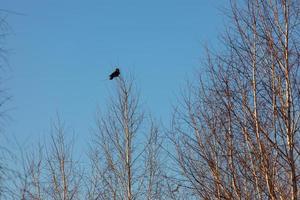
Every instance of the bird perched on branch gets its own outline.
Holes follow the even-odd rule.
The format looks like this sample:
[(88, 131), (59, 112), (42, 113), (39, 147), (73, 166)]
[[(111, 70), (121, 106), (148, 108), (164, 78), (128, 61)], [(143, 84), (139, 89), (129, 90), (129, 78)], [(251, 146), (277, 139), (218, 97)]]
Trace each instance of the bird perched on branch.
[(120, 72), (119, 68), (116, 68), (114, 72), (109, 75), (109, 80), (111, 80), (117, 77), (119, 77), (120, 73)]

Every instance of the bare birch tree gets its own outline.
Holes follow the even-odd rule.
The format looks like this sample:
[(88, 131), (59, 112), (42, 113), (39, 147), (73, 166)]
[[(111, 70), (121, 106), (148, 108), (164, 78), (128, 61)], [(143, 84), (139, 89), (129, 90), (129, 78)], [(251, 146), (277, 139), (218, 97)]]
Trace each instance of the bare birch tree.
[(8, 94), (7, 89), (4, 85), (5, 79), (6, 79), (8, 62), (8, 48), (6, 43), (6, 39), (9, 34), (11, 33), (11, 29), (7, 21), (8, 13), (1, 10), (0, 11), (0, 131), (3, 131), (3, 124), (7, 116), (7, 103), (11, 98), (12, 97)]
[(174, 136), (173, 141), (177, 150), (177, 159), (182, 175), (185, 179), (184, 186), (190, 189), (194, 196), (201, 199), (291, 199), (295, 200), (299, 198), (299, 121), (300, 117), (299, 50), (300, 45), (299, 24), (299, 0), (246, 0), (244, 1), (231, 1), (231, 13), (232, 24), (223, 36), (225, 47), (223, 52), (215, 54), (208, 50), (206, 66), (208, 73), (202, 77), (198, 83), (188, 85), (189, 91), (184, 96), (184, 100), (181, 108), (174, 116), (173, 130)]
[(161, 140), (159, 134), (159, 130), (154, 123), (146, 123), (146, 118), (144, 114), (140, 109), (139, 97), (136, 92), (132, 81), (127, 81), (121, 77), (117, 79), (116, 95), (112, 97), (107, 114), (99, 116), (97, 123), (97, 129), (93, 143), (91, 158), (93, 171), (90, 180), (89, 199), (112, 199), (119, 200), (124, 199), (128, 200), (141, 199), (163, 199), (165, 182), (163, 178), (163, 171), (161, 165), (160, 155)]
[(0, 9), (0, 128), (1, 140), (2, 142), (0, 146), (0, 198), (5, 198), (5, 192), (7, 191), (6, 182), (10, 175), (10, 171), (7, 164), (8, 160), (12, 157), (12, 153), (8, 149), (5, 142), (6, 138), (1, 135), (5, 132), (5, 128), (7, 121), (8, 123), (9, 116), (8, 112), (9, 108), (9, 103), (11, 97), (8, 91), (7, 86), (5, 86), (5, 82), (8, 76), (8, 47), (6, 42), (7, 37), (11, 32), (11, 27), (10, 27), (7, 19), (9, 13)]
[(84, 198), (83, 183), (82, 179), (83, 177), (83, 172), (80, 167), (80, 163), (73, 158), (72, 149), (73, 142), (65, 139), (65, 130), (63, 125), (60, 122), (52, 126), (53, 128), (50, 143), (43, 145), (38, 145), (36, 151), (30, 152), (26, 151), (22, 152), (21, 161), (20, 165), (16, 166), (14, 176), (9, 185), (11, 189), (9, 191), (6, 199), (38, 200), (50, 199), (57, 200), (76, 200)]

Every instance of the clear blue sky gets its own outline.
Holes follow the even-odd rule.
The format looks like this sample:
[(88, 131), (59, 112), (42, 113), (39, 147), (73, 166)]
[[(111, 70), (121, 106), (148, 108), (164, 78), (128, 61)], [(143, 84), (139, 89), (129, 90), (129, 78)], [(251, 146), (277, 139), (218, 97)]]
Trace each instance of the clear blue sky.
[(73, 131), (82, 142), (90, 132), (90, 128), (94, 126), (95, 113), (98, 107), (105, 109), (105, 104), (114, 85), (112, 81), (103, 81), (113, 69), (113, 65), (118, 65), (123, 73), (135, 73), (136, 81), (141, 93), (144, 108), (151, 111), (155, 117), (167, 122), (171, 109), (171, 103), (176, 103), (176, 97), (179, 93), (179, 88), (184, 86), (184, 80), (193, 75), (194, 69), (200, 67), (200, 59), (203, 53), (203, 44), (207, 43), (216, 46), (218, 33), (224, 28), (222, 13), (219, 9), (227, 3), (223, 0), (153, 0), (149, 1), (139, 0), (22, 0), (2, 0), (1, 8), (26, 14), (24, 15), (8, 15), (8, 21), (13, 30), (13, 34), (7, 38), (7, 46), (10, 50), (9, 62), (11, 67), (10, 78), (5, 84), (13, 98), (9, 106), (14, 109), (9, 113), (12, 119), (6, 127), (6, 133), (16, 136), (21, 142), (34, 140), (49, 133), (50, 122), (55, 118), (57, 111), (68, 125), (70, 131)]

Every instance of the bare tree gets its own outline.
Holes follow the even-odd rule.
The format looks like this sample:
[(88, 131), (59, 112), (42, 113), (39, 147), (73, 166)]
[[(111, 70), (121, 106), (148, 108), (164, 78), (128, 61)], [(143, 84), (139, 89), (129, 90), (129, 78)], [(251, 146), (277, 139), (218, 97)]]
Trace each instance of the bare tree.
[(184, 100), (181, 108), (174, 116), (173, 130), (174, 136), (173, 141), (177, 150), (177, 160), (186, 182), (182, 183), (198, 198), (207, 199), (299, 199), (299, 121), (300, 117), (299, 68), (299, 46), (300, 42), (299, 31), (299, 1), (295, 0), (246, 0), (242, 2), (231, 1), (232, 19), (232, 25), (223, 37), (225, 47), (223, 52), (215, 54), (208, 50), (206, 66), (208, 70), (205, 77), (200, 78), (198, 83), (188, 85), (189, 91), (184, 96)]
[(63, 125), (59, 122), (52, 126), (53, 128), (51, 138), (51, 142), (44, 145), (38, 145), (37, 151), (30, 152), (26, 151), (22, 152), (21, 161), (20, 165), (16, 167), (14, 176), (9, 185), (11, 189), (8, 193), (7, 199), (28, 199), (41, 200), (45, 199), (62, 200), (71, 200), (82, 199), (84, 195), (82, 180), (83, 172), (78, 161), (75, 161), (72, 154), (72, 148), (73, 142), (65, 139), (65, 130)]
[(138, 199), (163, 199), (164, 181), (160, 158), (161, 140), (159, 134), (159, 130), (154, 123), (145, 123), (145, 117), (144, 113), (140, 111), (139, 98), (135, 91), (133, 81), (127, 81), (121, 77), (117, 81), (117, 94), (111, 98), (111, 103), (109, 106), (108, 113), (99, 117), (97, 121), (97, 129), (93, 143), (91, 158), (92, 162), (92, 168), (93, 172), (90, 179), (89, 199), (125, 199), (129, 200)]
[(0, 10), (0, 130), (1, 138), (2, 142), (0, 146), (0, 198), (5, 198), (5, 194), (4, 194), (7, 190), (6, 181), (9, 177), (11, 172), (7, 163), (10, 158), (12, 157), (12, 153), (8, 149), (4, 142), (7, 138), (3, 137), (4, 129), (5, 131), (5, 126), (8, 121), (9, 117), (8, 111), (9, 107), (8, 103), (11, 98), (6, 86), (5, 87), (5, 82), (8, 76), (7, 70), (8, 68), (8, 48), (6, 42), (7, 36), (12, 32), (7, 20), (8, 14), (6, 11)]
[(7, 77), (6, 76), (7, 69), (8, 63), (8, 52), (7, 48), (6, 41), (7, 36), (11, 33), (11, 29), (7, 21), (8, 13), (3, 11), (4, 10), (0, 10), (0, 124), (1, 122), (0, 130), (2, 131), (4, 122), (7, 117), (7, 103), (11, 98), (11, 96), (7, 93), (7, 89), (4, 85), (4, 82)]
[(63, 200), (71, 200), (82, 199), (79, 197), (82, 197), (80, 193), (81, 192), (81, 183), (83, 174), (80, 168), (80, 161), (75, 161), (72, 155), (73, 142), (68, 144), (65, 138), (64, 132), (64, 128), (60, 124), (54, 127), (56, 134), (51, 136), (52, 142), (49, 153), (47, 152), (46, 162), (46, 166), (47, 174), (51, 178), (47, 187), (48, 194), (52, 199)]

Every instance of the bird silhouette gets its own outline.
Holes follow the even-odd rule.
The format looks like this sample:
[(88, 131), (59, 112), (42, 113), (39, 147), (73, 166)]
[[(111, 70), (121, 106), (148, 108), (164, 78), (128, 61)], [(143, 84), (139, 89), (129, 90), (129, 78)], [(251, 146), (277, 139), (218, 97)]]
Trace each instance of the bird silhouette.
[(109, 80), (113, 80), (114, 78), (119, 77), (120, 73), (119, 67), (118, 69), (117, 67), (114, 72), (109, 75)]

